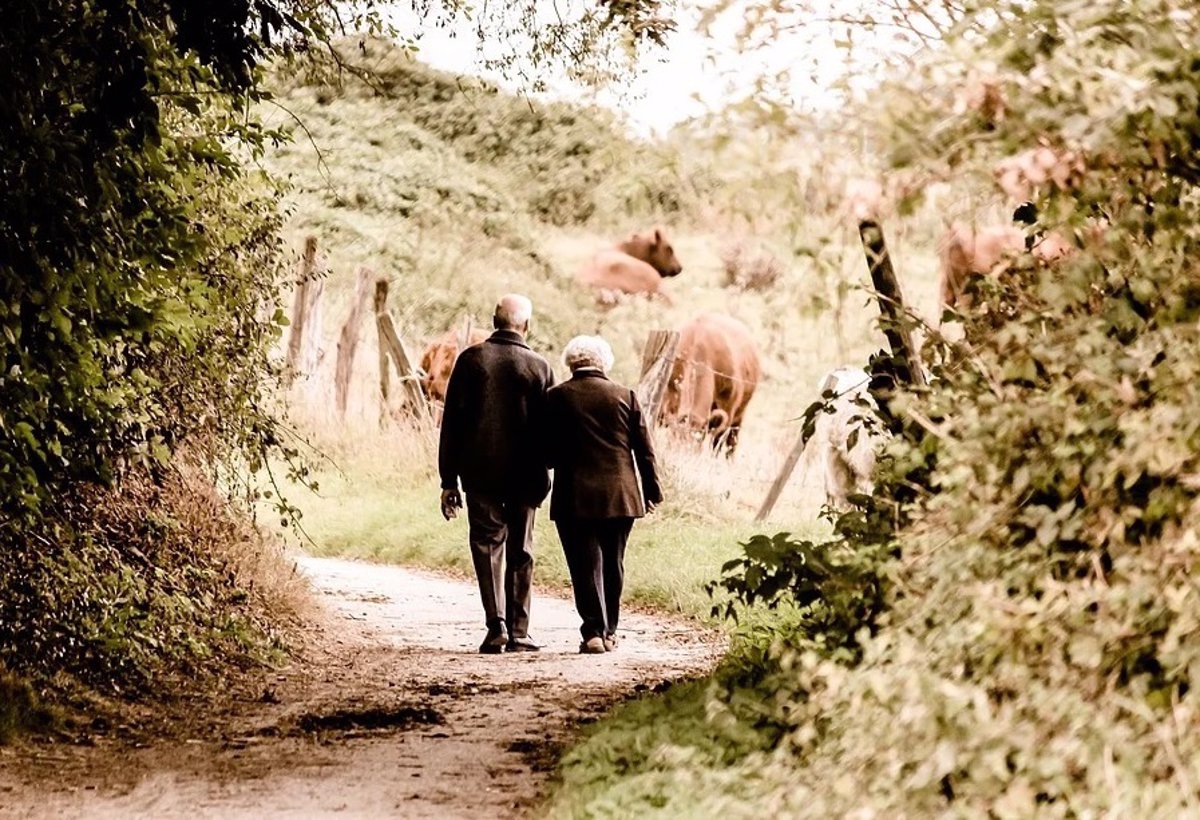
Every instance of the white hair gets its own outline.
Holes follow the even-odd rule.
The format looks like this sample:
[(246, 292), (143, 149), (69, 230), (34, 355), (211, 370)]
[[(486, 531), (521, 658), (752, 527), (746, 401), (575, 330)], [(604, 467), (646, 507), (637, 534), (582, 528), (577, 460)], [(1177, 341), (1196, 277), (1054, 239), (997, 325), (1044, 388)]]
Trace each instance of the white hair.
[(518, 294), (508, 294), (501, 297), (496, 306), (494, 317), (494, 324), (497, 329), (518, 329), (524, 327), (531, 319), (533, 306), (531, 301), (528, 297)]
[(573, 338), (567, 343), (563, 353), (563, 361), (572, 372), (582, 368), (596, 368), (606, 373), (613, 366), (614, 358), (612, 350), (608, 342), (601, 337), (595, 336), (580, 335)]

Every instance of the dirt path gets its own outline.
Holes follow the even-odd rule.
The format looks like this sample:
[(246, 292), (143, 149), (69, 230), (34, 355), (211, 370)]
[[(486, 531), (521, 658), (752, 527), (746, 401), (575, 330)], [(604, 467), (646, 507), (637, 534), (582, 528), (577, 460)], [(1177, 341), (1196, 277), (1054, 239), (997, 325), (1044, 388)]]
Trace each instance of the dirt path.
[(578, 656), (578, 619), (569, 601), (543, 595), (535, 596), (532, 634), (544, 647), (541, 653), (483, 657), (475, 652), (483, 630), (476, 586), (435, 574), (388, 566), (306, 557), (299, 560), (323, 603), (304, 653), (289, 667), (254, 680), (219, 701), (202, 701), (183, 735), (169, 741), (110, 731), (81, 739), (90, 745), (39, 745), (0, 752), (0, 817), (229, 817), (507, 817), (525, 815), (544, 791), (558, 754), (577, 728), (622, 697), (706, 669), (718, 652), (712, 637), (686, 624), (634, 613), (622, 619), (624, 641), (617, 652), (599, 656)]

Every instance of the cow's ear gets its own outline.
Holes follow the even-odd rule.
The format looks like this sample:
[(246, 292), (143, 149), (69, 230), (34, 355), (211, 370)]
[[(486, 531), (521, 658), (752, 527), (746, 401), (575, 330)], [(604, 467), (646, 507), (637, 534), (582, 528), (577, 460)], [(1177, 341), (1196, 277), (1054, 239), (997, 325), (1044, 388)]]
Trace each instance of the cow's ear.
[(661, 244), (663, 240), (661, 230), (660, 228), (655, 228), (654, 233), (654, 244), (657, 245)]

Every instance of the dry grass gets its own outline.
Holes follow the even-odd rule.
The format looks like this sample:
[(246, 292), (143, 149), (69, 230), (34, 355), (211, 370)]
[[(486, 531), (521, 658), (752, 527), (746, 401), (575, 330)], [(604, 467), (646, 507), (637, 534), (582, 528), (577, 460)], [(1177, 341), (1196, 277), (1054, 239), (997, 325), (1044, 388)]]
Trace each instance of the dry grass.
[(162, 506), (169, 512), (176, 539), (203, 553), (208, 560), (222, 567), (232, 575), (233, 585), (247, 592), (271, 619), (280, 622), (294, 622), (305, 616), (312, 606), (311, 591), (305, 578), (300, 574), (285, 542), (274, 530), (257, 525), (249, 512), (231, 503), (202, 470), (184, 464), (177, 469), (165, 488)]
[[(628, 592), (630, 601), (705, 617), (711, 605), (702, 585), (718, 576), (722, 564), (739, 553), (738, 544), (760, 529), (792, 531), (811, 538), (827, 530), (816, 517), (823, 499), (820, 475), (802, 462), (770, 519), (759, 526), (752, 520), (792, 443), (792, 429), (785, 428), (772, 437), (758, 436), (746, 441), (731, 459), (715, 453), (704, 443), (677, 439), (660, 429), (657, 439), (666, 500), (658, 510), (635, 526), (628, 557)], [(435, 433), (426, 426), (392, 422), (381, 428), (370, 410), (339, 425), (320, 423), (321, 413), (305, 418), (313, 446), (323, 454), (315, 474), (319, 489), (314, 494), (294, 485), (286, 489), (292, 502), (302, 508), (306, 548), (315, 552), (448, 569), (467, 576), (472, 572), (463, 517), (447, 524), (439, 515)], [(538, 583), (565, 588), (569, 580), (556, 533), (543, 509), (535, 529)]]

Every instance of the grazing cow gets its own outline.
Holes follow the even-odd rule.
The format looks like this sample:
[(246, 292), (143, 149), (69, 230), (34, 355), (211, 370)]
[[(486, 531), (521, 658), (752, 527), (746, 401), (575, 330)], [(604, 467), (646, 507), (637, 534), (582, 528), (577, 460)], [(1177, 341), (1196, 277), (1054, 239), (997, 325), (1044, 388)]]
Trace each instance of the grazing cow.
[[(430, 343), (422, 354), (419, 365), (421, 373), (420, 380), (421, 387), (426, 399), (439, 405), (444, 403), (447, 384), (454, 364), (460, 352), (461, 331), (450, 330)], [(489, 335), (482, 329), (475, 328), (470, 331), (467, 347), (485, 341)]]
[(580, 271), (577, 277), (579, 281), (597, 291), (597, 299), (604, 304), (613, 304), (624, 294), (643, 294), (649, 297), (658, 296), (669, 303), (669, 297), (660, 289), (661, 279), (680, 275), (682, 267), (662, 227), (648, 231), (636, 233), (612, 247), (599, 251)]
[(746, 407), (753, 395), (761, 375), (761, 365), (750, 331), (743, 323), (725, 314), (707, 312), (683, 326), (660, 416), (667, 425), (685, 429), (695, 434), (711, 434), (714, 448), (724, 447), (727, 455), (731, 455), (736, 446)]
[[(824, 447), (826, 504), (838, 510), (844, 510), (849, 506), (848, 497), (851, 493), (868, 494), (873, 490), (873, 476), (876, 458), (875, 449), (883, 434), (878, 429), (864, 424), (863, 419), (876, 404), (868, 392), (869, 375), (861, 368), (841, 367), (830, 372), (822, 379), (819, 389), (822, 395), (831, 391), (836, 395), (831, 402), (835, 409), (832, 414), (821, 414), (818, 420), (819, 439)], [(861, 407), (859, 401), (867, 402), (868, 407)]]
[[(941, 304), (945, 307), (968, 306), (968, 301), (964, 298), (966, 285), (970, 277), (1002, 272), (1012, 260), (1026, 251), (1026, 232), (1015, 226), (995, 225), (977, 228), (957, 221), (948, 227), (939, 243), (940, 275), (939, 289)], [(1049, 231), (1036, 238), (1029, 250), (1036, 262), (1050, 264), (1074, 253), (1075, 246), (1058, 231)]]

